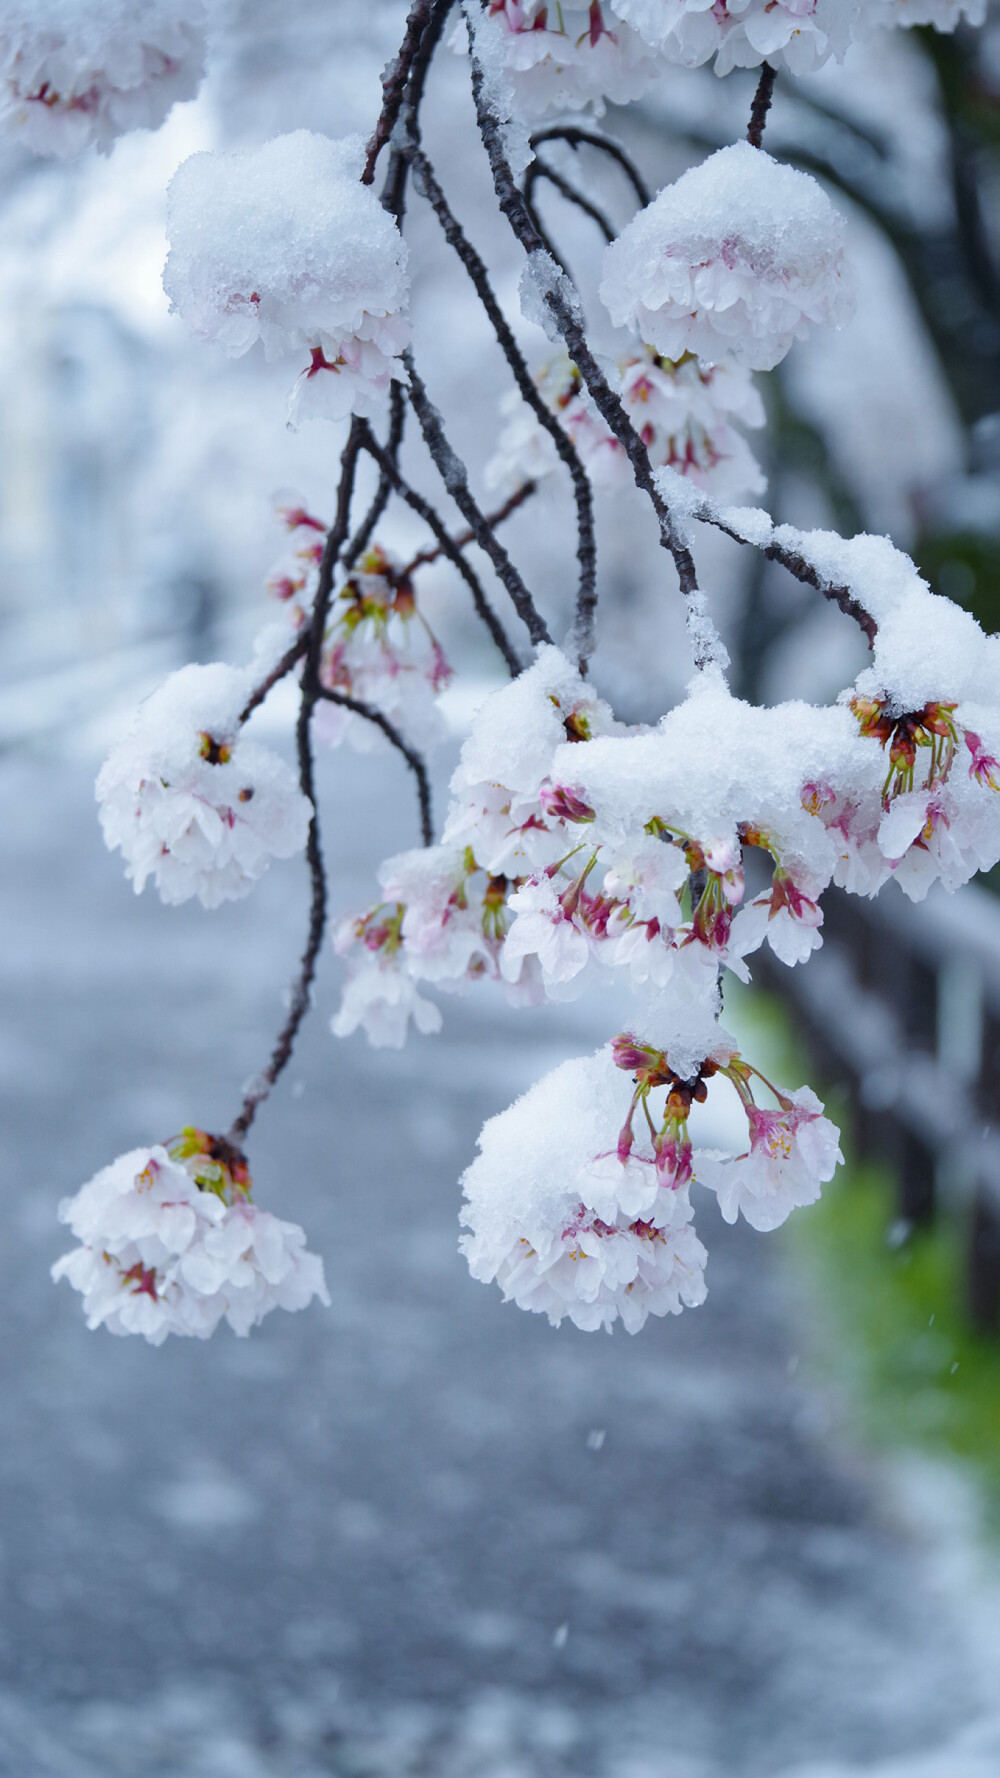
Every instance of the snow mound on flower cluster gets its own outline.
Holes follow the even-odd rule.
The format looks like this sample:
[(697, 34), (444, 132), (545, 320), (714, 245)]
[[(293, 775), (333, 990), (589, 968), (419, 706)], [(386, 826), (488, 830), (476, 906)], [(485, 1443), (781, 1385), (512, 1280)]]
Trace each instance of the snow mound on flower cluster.
[(0, 16), (0, 128), (39, 154), (69, 158), (93, 144), (106, 153), (117, 136), (135, 129), (158, 127), (176, 102), (194, 97), (204, 72), (206, 14), (200, 0), (12, 0)]
[(321, 1259), (306, 1251), (303, 1229), (241, 1200), (228, 1206), (214, 1192), (200, 1189), (186, 1170), (160, 1146), (132, 1150), (96, 1174), (75, 1196), (62, 1202), (58, 1215), (82, 1244), (65, 1255), (51, 1269), (55, 1280), (65, 1277), (82, 1294), (89, 1328), (105, 1325), (113, 1334), (140, 1334), (157, 1346), (171, 1333), (208, 1339), (224, 1317), (236, 1333), (244, 1336), (274, 1308), (301, 1310), (315, 1297), (329, 1304)]
[(479, 1140), (480, 1153), (464, 1174), (463, 1247), (474, 1278), (500, 1283), (505, 1299), (546, 1315), (555, 1326), (566, 1316), (585, 1332), (612, 1326), (619, 1317), (629, 1332), (638, 1332), (649, 1315), (675, 1314), (704, 1300), (706, 1251), (693, 1231), (688, 1194), (660, 1187), (653, 1167), (633, 1159), (622, 1165), (615, 1153), (616, 1134), (626, 1119), (633, 1090), (631, 1078), (615, 1067), (609, 1048), (592, 1057), (568, 1061), (537, 1083), (513, 1105), (486, 1123)]
[(218, 663), (189, 666), (172, 675), (139, 709), (128, 736), (112, 750), (98, 777), (96, 791), (105, 841), (110, 849), (121, 849), (137, 894), (152, 876), (163, 900), (174, 905), (196, 895), (206, 908), (245, 896), (275, 857), (290, 858), (304, 847), (311, 811), (289, 768), (277, 755), (239, 735), (239, 716), (251, 688), (247, 672)]
[(360, 136), (336, 140), (304, 130), (277, 137), (255, 149), (231, 153), (200, 152), (182, 163), (168, 189), (168, 254), (163, 285), (172, 304), (197, 336), (220, 343), (231, 357), (242, 355), (260, 338), (269, 359), (303, 347), (322, 355), (304, 373), (292, 397), (296, 414), (322, 411), (334, 417), (378, 410), (410, 334), (401, 314), (408, 294), (407, 250), (396, 225), (371, 188), (360, 184), (365, 148)]
[(689, 350), (709, 364), (727, 355), (751, 369), (770, 370), (813, 324), (843, 325), (854, 308), (843, 256), (844, 221), (815, 180), (742, 142), (714, 153), (659, 194), (606, 249), (600, 293), (615, 324), (629, 327), (658, 352), (675, 361)]

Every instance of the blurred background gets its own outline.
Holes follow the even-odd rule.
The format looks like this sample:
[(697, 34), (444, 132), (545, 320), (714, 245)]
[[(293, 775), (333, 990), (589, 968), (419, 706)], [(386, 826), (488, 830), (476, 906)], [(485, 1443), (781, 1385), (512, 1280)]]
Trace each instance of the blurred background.
[[(159, 130), (64, 167), (3, 148), (0, 166), (0, 816), (10, 864), (0, 880), (4, 1387), (0, 1403), (0, 1772), (15, 1778), (424, 1778), (995, 1778), (1000, 1771), (1000, 1168), (992, 1121), (1000, 1100), (1000, 914), (990, 882), (912, 909), (891, 886), (871, 911), (829, 900), (827, 945), (806, 971), (775, 973), (733, 1002), (731, 1023), (794, 1084), (811, 1079), (845, 1125), (846, 1174), (784, 1239), (706, 1222), (711, 1297), (701, 1312), (610, 1340), (542, 1326), (469, 1280), (455, 1249), (458, 1179), (483, 1120), (564, 1056), (594, 1047), (615, 1025), (612, 999), (516, 1015), (484, 999), (446, 1005), (445, 1033), (396, 1055), (329, 1038), (338, 966), (326, 956), (311, 1026), (254, 1139), (255, 1178), (262, 1203), (303, 1222), (326, 1263), (334, 1309), (273, 1318), (249, 1340), (153, 1349), (85, 1331), (76, 1300), (49, 1285), (58, 1201), (116, 1153), (192, 1122), (225, 1128), (242, 1080), (262, 1062), (301, 943), (306, 888), (295, 865), (275, 866), (250, 900), (214, 914), (134, 899), (96, 829), (91, 779), (138, 699), (187, 659), (245, 659), (270, 608), (262, 584), (281, 543), (271, 497), (289, 486), (329, 517), (342, 435), (325, 422), (285, 429), (289, 363), (231, 362), (192, 341), (162, 295), (165, 184), (195, 149), (253, 144), (291, 127), (368, 134), (405, 8), (248, 0), (224, 6), (206, 87)], [(860, 300), (850, 329), (801, 344), (760, 385), (770, 424), (753, 437), (777, 520), (890, 533), (946, 595), (1000, 625), (1000, 19), (973, 33), (892, 32), (810, 80), (778, 81), (767, 146), (822, 178), (846, 214)], [(830, 698), (863, 664), (855, 628), (779, 569), (706, 535), (697, 556), (745, 696)], [(674, 584), (640, 502), (601, 498), (598, 687), (631, 719), (656, 719), (691, 671)], [(505, 367), (417, 198), (409, 216), (417, 359), (478, 489), (496, 434)], [(366, 903), (378, 859), (417, 840), (415, 812), (394, 760), (343, 752), (321, 759), (323, 810), (338, 909)], [(756, 75), (674, 71), (651, 98), (607, 118), (655, 189), (745, 128)], [(534, 364), (548, 346), (518, 312), (519, 253), (497, 224), (459, 56), (440, 52), (428, 93), (426, 143)], [(454, 575), (435, 564), (421, 595), (460, 677), (435, 775), (440, 795), (470, 712), (496, 677)], [(570, 502), (560, 497), (512, 517), (506, 536), (557, 636), (571, 618)], [(597, 230), (546, 188), (538, 204), (575, 274), (599, 340)], [(548, 153), (620, 227), (631, 212), (628, 185), (563, 146)], [(426, 541), (415, 520), (392, 509), (379, 539), (408, 554)], [(255, 721), (287, 747), (292, 710), (281, 697)], [(432, 467), (409, 439), (405, 472), (436, 497)]]

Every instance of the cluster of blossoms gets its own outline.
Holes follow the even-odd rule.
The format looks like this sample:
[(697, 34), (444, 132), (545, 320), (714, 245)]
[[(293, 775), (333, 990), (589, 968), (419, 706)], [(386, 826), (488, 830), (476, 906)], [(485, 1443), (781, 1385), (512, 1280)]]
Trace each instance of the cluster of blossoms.
[(94, 145), (106, 153), (119, 135), (140, 128), (158, 128), (176, 102), (194, 97), (204, 72), (206, 14), (199, 0), (46, 0), (16, 0), (4, 6), (0, 26), (0, 128), (39, 155), (71, 157)]
[[(755, 428), (765, 425), (764, 407), (747, 371), (734, 361), (707, 366), (688, 353), (675, 362), (649, 348), (623, 355), (617, 364), (618, 386), (626, 413), (646, 447), (654, 469), (668, 467), (723, 499), (764, 492), (765, 479), (746, 442), (731, 422)], [(634, 485), (625, 450), (595, 409), (571, 360), (564, 354), (546, 364), (534, 379), (549, 409), (559, 419), (595, 485), (618, 491)], [(486, 470), (486, 485), (512, 492), (529, 481), (539, 481), (556, 470), (559, 460), (552, 438), (516, 391), (504, 399), (507, 422), (499, 436), (497, 451)]]
[(191, 665), (172, 675), (138, 710), (129, 733), (112, 751), (99, 774), (96, 789), (105, 844), (121, 850), (137, 894), (151, 876), (164, 902), (175, 905), (195, 896), (209, 909), (246, 895), (274, 858), (290, 858), (303, 849), (312, 810), (288, 766), (274, 752), (242, 737), (239, 720), (253, 683), (248, 672), (219, 663), (205, 666)]
[(198, 337), (220, 343), (231, 357), (241, 356), (259, 339), (268, 358), (306, 349), (310, 356), (289, 397), (289, 419), (377, 414), (384, 406), (392, 378), (406, 378), (399, 357), (410, 337), (402, 312), (408, 296), (407, 251), (397, 226), (371, 188), (360, 183), (365, 151), (360, 136), (335, 140), (301, 129), (239, 153), (200, 152), (181, 164), (168, 190), (169, 253), (163, 283), (171, 303)]
[[(963, 18), (976, 25), (985, 18), (986, 0), (555, 0), (490, 0), (485, 20), (476, 29), (477, 54), (510, 91), (517, 114), (528, 121), (565, 109), (604, 112), (605, 102), (622, 103), (641, 96), (671, 63), (693, 68), (713, 61), (717, 75), (766, 63), (795, 75), (811, 73), (833, 58), (842, 62), (852, 43), (882, 28), (932, 25), (940, 31), (953, 32)], [(456, 34), (456, 48), (464, 49), (464, 32)]]
[(51, 1268), (54, 1279), (65, 1277), (82, 1295), (89, 1328), (105, 1326), (115, 1334), (140, 1334), (156, 1346), (172, 1334), (208, 1338), (224, 1318), (238, 1335), (245, 1335), (273, 1309), (302, 1310), (316, 1297), (329, 1304), (321, 1259), (307, 1251), (302, 1229), (255, 1207), (245, 1157), (223, 1139), (189, 1127), (168, 1144), (126, 1152), (60, 1205), (60, 1217), (80, 1243)]
[[(348, 696), (384, 714), (414, 745), (425, 749), (440, 740), (446, 729), (436, 701), (454, 676), (443, 650), (418, 603), (412, 575), (381, 546), (373, 543), (351, 568), (333, 600), (319, 665), (320, 683), (330, 691)], [(293, 628), (301, 626), (316, 594), (327, 528), (298, 500), (287, 496), (277, 506), (288, 536), (288, 548), (267, 576), (268, 591), (285, 605)], [(386, 744), (380, 729), (349, 708), (324, 699), (314, 717), (315, 734), (331, 747), (346, 739), (360, 752)]]
[[(793, 703), (762, 710), (733, 699), (715, 667), (696, 675), (685, 701), (650, 729), (621, 725), (558, 650), (548, 645), (518, 680), (487, 698), (462, 749), (441, 844), (386, 861), (379, 874), (384, 900), (342, 926), (335, 941), (350, 970), (334, 1031), (343, 1037), (363, 1025), (374, 1044), (402, 1044), (410, 1018), (422, 1032), (440, 1029), (441, 1011), (419, 989), (459, 991), (488, 978), (522, 1001), (572, 996), (596, 970), (617, 971), (644, 1003), (636, 1028), (590, 1061), (567, 1063), (489, 1124), (467, 1177), (466, 1250), (475, 1276), (498, 1280), (508, 1298), (587, 1328), (610, 1325), (619, 1314), (627, 1328), (702, 1300), (705, 1253), (693, 1232), (688, 1189), (693, 1179), (716, 1192), (723, 1215), (767, 1230), (816, 1197), (838, 1161), (837, 1135), (810, 1089), (774, 1093), (776, 1110), (757, 1104), (752, 1083), (764, 1077), (741, 1058), (718, 1023), (720, 970), (747, 976), (746, 960), (765, 943), (785, 965), (801, 964), (822, 941), (821, 895), (831, 882), (870, 896), (892, 877), (914, 899), (938, 879), (949, 889), (1000, 859), (1000, 706), (995, 693), (1000, 647), (970, 616), (930, 592), (910, 562), (883, 539), (773, 530), (766, 515), (735, 508), (727, 515), (747, 532), (763, 528), (861, 599), (879, 624), (871, 663), (832, 708)], [(748, 1121), (747, 1151), (734, 1157), (693, 1150), (686, 1120), (716, 1074), (735, 1089)], [(768, 865), (771, 880), (755, 894), (747, 889), (751, 856)], [(663, 1089), (666, 1101), (654, 1118), (650, 1095)]]
[[(547, 1316), (556, 1326), (565, 1316), (586, 1332), (611, 1327), (619, 1317), (629, 1333), (639, 1331), (648, 1315), (674, 1314), (704, 1301), (707, 1252), (695, 1233), (689, 1187), (696, 1182), (717, 1193), (722, 1215), (732, 1223), (740, 1212), (756, 1230), (776, 1229), (796, 1206), (813, 1202), (841, 1159), (837, 1132), (808, 1088), (789, 1094), (769, 1086), (716, 1023), (697, 1031), (698, 1019), (687, 1019), (685, 1031), (659, 1046), (623, 1033), (594, 1056), (565, 1062), (483, 1127), (478, 1156), (464, 1174), (463, 1246), (474, 1278), (498, 1282), (506, 1299)], [(737, 1090), (749, 1126), (746, 1152), (727, 1158), (695, 1150), (688, 1128), (693, 1103), (704, 1102), (713, 1076), (726, 1077)], [(757, 1076), (777, 1099), (774, 1110), (758, 1107), (751, 1086)]]

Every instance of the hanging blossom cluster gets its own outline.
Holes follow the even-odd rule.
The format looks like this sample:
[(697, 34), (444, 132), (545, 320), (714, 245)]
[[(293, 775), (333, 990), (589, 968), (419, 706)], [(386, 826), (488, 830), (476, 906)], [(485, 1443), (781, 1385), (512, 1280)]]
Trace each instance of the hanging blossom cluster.
[(114, 1334), (139, 1334), (158, 1346), (171, 1334), (208, 1338), (224, 1318), (236, 1334), (245, 1336), (273, 1309), (300, 1310), (316, 1298), (330, 1304), (321, 1260), (307, 1251), (302, 1228), (256, 1208), (245, 1157), (224, 1139), (191, 1127), (168, 1143), (125, 1153), (60, 1205), (59, 1215), (80, 1243), (51, 1268), (55, 1280), (65, 1277), (82, 1294), (88, 1327), (106, 1326)]
[[(324, 636), (320, 665), (320, 683), (332, 693), (345, 695), (383, 713), (416, 746), (426, 749), (441, 741), (446, 729), (437, 701), (453, 677), (452, 669), (418, 601), (413, 574), (377, 542), (367, 548), (337, 588)], [(282, 496), (277, 510), (286, 532), (286, 549), (267, 575), (267, 591), (285, 606), (293, 631), (300, 628), (316, 597), (327, 528), (296, 496)], [(362, 753), (388, 745), (379, 729), (348, 706), (324, 700), (313, 718), (316, 735), (331, 748), (346, 740)]]
[[(810, 1088), (789, 1092), (769, 1084), (718, 1025), (720, 971), (747, 977), (747, 960), (765, 943), (786, 966), (805, 962), (822, 941), (822, 893), (831, 883), (870, 896), (892, 878), (915, 900), (938, 878), (949, 890), (1000, 860), (1000, 639), (985, 637), (973, 618), (930, 592), (907, 558), (882, 539), (780, 530), (751, 508), (728, 513), (747, 532), (796, 550), (822, 574), (845, 584), (879, 623), (872, 662), (833, 708), (793, 703), (762, 710), (732, 698), (716, 668), (698, 674), (682, 704), (649, 729), (620, 725), (556, 648), (544, 647), (530, 670), (486, 701), (462, 750), (441, 845), (387, 861), (379, 874), (385, 900), (342, 926), (334, 942), (348, 960), (348, 984), (332, 1029), (342, 1037), (363, 1026), (373, 1044), (402, 1044), (410, 1018), (423, 1033), (440, 1028), (440, 1009), (420, 989), (462, 991), (485, 978), (520, 1000), (563, 999), (603, 972), (617, 972), (640, 999), (634, 1027), (591, 1060), (567, 1063), (485, 1127), (479, 1157), (466, 1174), (465, 1249), (475, 1277), (497, 1280), (509, 1299), (588, 1329), (621, 1321), (634, 1332), (649, 1314), (673, 1313), (703, 1300), (705, 1251), (693, 1233), (689, 1188), (694, 1181), (716, 1193), (723, 1215), (767, 1231), (816, 1198), (839, 1160), (837, 1134)], [(746, 1151), (731, 1157), (693, 1149), (686, 1121), (717, 1075), (735, 1089), (748, 1122)], [(765, 866), (770, 879), (754, 893), (747, 884)]]
[[(868, 39), (879, 29), (928, 25), (952, 33), (963, 19), (980, 25), (986, 16), (986, 0), (713, 0), (542, 0), (490, 0), (484, 22), (476, 28), (477, 53), (496, 81), (509, 91), (516, 115), (530, 122), (566, 110), (604, 112), (606, 102), (621, 103), (640, 97), (671, 64), (694, 68), (712, 62), (718, 76), (767, 63), (795, 75), (812, 73), (833, 58), (842, 62), (852, 43)], [(464, 32), (455, 32), (455, 48), (465, 49)]]
[(139, 128), (158, 128), (176, 102), (193, 98), (204, 73), (206, 12), (200, 0), (54, 0), (13, 0), (0, 15), (0, 130), (39, 155), (69, 158), (94, 145), (105, 154), (120, 135)]
[(410, 340), (404, 313), (408, 294), (407, 251), (396, 223), (370, 188), (360, 183), (365, 148), (360, 136), (336, 140), (301, 129), (275, 138), (256, 149), (233, 153), (201, 152), (184, 161), (168, 187), (168, 255), (163, 284), (172, 305), (199, 338), (216, 342), (233, 358), (243, 355), (260, 339), (268, 358), (307, 350), (309, 359), (290, 392), (289, 423), (313, 416), (334, 419), (379, 413), (385, 406), (391, 381), (405, 376), (398, 356)]
[[(625, 353), (616, 365), (622, 403), (655, 468), (668, 467), (724, 500), (763, 492), (767, 483), (745, 439), (732, 422), (755, 429), (765, 425), (764, 407), (747, 371), (734, 360), (706, 366), (689, 353), (673, 361), (646, 347), (639, 353)], [(559, 419), (596, 487), (622, 491), (632, 488), (632, 473), (623, 445), (598, 414), (571, 359), (564, 354), (548, 362), (536, 375), (535, 382), (549, 410)], [(558, 470), (559, 460), (552, 438), (516, 391), (504, 398), (505, 423), (485, 475), (487, 486), (512, 492), (529, 481), (539, 481)]]
[(270, 750), (241, 736), (241, 714), (253, 684), (249, 672), (220, 663), (206, 666), (191, 665), (172, 675), (140, 708), (126, 737), (114, 748), (99, 773), (96, 789), (105, 841), (110, 849), (121, 849), (137, 894), (151, 877), (165, 903), (178, 904), (196, 896), (207, 909), (246, 896), (274, 858), (290, 858), (304, 849), (311, 809), (287, 764)]

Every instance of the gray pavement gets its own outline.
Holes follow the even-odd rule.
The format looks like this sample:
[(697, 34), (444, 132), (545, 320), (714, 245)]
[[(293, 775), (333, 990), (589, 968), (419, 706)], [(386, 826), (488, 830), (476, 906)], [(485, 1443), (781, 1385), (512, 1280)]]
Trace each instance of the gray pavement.
[[(213, 915), (134, 898), (96, 830), (87, 765), (68, 759), (7, 757), (0, 766), (0, 817), (8, 862), (2, 881), (2, 1393), (0, 1397), (0, 1773), (5, 1778), (398, 1778), (766, 1778), (809, 1759), (870, 1762), (946, 1740), (983, 1703), (955, 1604), (940, 1596), (858, 1460), (837, 1454), (822, 1401), (792, 1373), (805, 1312), (772, 1241), (701, 1218), (711, 1252), (708, 1305), (630, 1339), (554, 1331), (470, 1280), (456, 1250), (457, 1179), (482, 1121), (555, 1061), (599, 1041), (599, 1018), (577, 1007), (516, 1016), (486, 997), (447, 1006), (444, 1034), (392, 1055), (329, 1037), (337, 965), (327, 957), (316, 1012), (286, 1081), (261, 1118), (252, 1153), (259, 1201), (302, 1222), (325, 1260), (334, 1307), (272, 1317), (251, 1339), (146, 1345), (86, 1332), (75, 1295), (48, 1282), (47, 1267), (65, 1244), (55, 1203), (124, 1147), (165, 1136), (187, 1121), (224, 1127), (241, 1080), (260, 1064), (299, 939), (304, 890), (296, 866), (277, 866), (248, 902)], [(352, 765), (350, 790), (329, 786), (327, 829), (348, 902), (364, 899), (371, 860), (410, 841), (411, 809), (383, 801), (395, 766)]]

